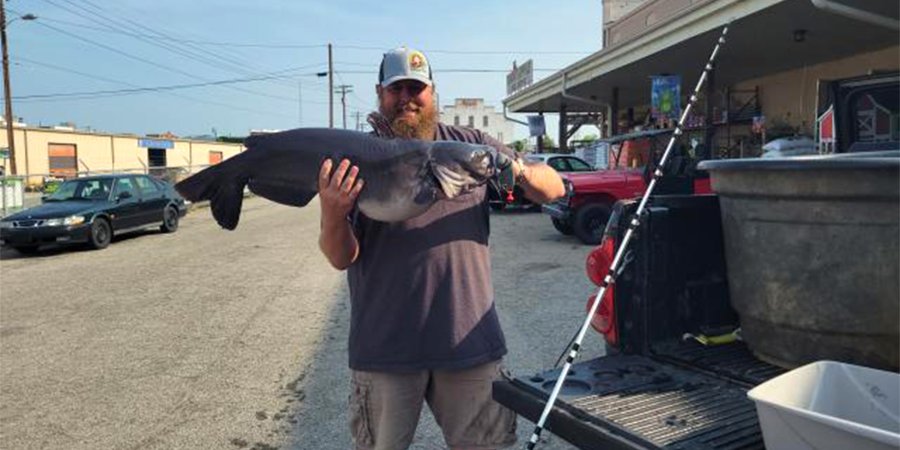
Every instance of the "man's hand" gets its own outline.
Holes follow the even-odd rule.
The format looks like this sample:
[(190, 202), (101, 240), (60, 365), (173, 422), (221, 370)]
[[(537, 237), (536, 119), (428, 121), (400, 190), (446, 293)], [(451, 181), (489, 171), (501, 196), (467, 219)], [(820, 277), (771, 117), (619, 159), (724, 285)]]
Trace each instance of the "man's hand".
[(508, 169), (512, 166), (515, 160), (501, 151), (497, 151), (495, 159), (495, 167), (498, 173), (499, 173)]
[(349, 160), (345, 159), (332, 171), (333, 163), (331, 159), (326, 159), (321, 166), (318, 183), (318, 192), (320, 199), (323, 223), (327, 222), (334, 223), (338, 220), (344, 220), (352, 209), (364, 184), (364, 180), (357, 177), (359, 170), (357, 166), (352, 166)]

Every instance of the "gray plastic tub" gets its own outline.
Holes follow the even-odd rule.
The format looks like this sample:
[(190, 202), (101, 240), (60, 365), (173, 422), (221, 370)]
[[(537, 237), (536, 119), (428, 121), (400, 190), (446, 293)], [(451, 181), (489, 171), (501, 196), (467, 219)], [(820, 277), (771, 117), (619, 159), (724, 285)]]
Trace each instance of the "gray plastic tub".
[(789, 368), (824, 359), (833, 360), (897, 371), (900, 366), (900, 196), (900, 152), (877, 153), (771, 159), (750, 159), (705, 161), (698, 167), (711, 173), (712, 187), (720, 199), (731, 302), (741, 318), (742, 336), (752, 350), (764, 360)]
[(748, 396), (756, 403), (759, 419), (767, 450), (895, 450), (900, 448), (900, 374), (830, 361), (820, 361), (796, 369), (765, 382), (748, 392)]

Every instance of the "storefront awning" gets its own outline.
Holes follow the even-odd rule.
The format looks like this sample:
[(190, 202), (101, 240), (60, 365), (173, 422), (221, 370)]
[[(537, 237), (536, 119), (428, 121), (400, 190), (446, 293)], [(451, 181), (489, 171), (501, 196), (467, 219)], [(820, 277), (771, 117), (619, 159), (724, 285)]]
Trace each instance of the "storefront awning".
[[(630, 40), (600, 51), (505, 99), (504, 103), (510, 111), (519, 113), (558, 112), (564, 102), (568, 112), (601, 110), (612, 101), (614, 89), (618, 89), (618, 105), (623, 106), (645, 105), (650, 103), (650, 76), (662, 74), (680, 74), (686, 86), (692, 88), (704, 66), (724, 24), (732, 22), (727, 41), (718, 58), (715, 77), (717, 85), (730, 85), (740, 81), (888, 47), (898, 44), (897, 31), (823, 10), (815, 6), (811, 0), (716, 0), (688, 10), (683, 14)], [(897, 18), (897, 2), (881, 0), (857, 0), (852, 3), (862, 8), (868, 7), (885, 16)], [(563, 82), (565, 78), (565, 94), (592, 100), (592, 104), (564, 97)]]

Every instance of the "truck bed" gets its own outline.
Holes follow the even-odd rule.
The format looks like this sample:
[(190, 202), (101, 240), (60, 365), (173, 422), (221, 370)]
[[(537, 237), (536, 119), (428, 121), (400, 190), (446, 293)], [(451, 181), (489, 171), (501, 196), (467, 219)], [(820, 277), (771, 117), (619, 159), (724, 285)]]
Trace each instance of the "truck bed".
[[(547, 423), (548, 430), (580, 448), (591, 449), (664, 449), (731, 450), (764, 448), (754, 403), (746, 397), (748, 389), (784, 371), (756, 359), (742, 343), (705, 347), (695, 342), (670, 341), (659, 344), (651, 355), (618, 355), (602, 357), (574, 365)], [(531, 376), (496, 382), (494, 386), (494, 397), (501, 403), (532, 421), (537, 421), (560, 371), (556, 369)]]

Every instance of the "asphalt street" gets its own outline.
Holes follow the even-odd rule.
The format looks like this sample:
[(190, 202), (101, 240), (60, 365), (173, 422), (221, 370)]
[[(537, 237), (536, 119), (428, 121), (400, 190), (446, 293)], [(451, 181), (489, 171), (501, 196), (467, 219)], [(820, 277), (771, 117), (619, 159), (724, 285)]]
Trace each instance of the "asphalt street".
[[(205, 208), (189, 213), (176, 233), (143, 232), (117, 238), (107, 250), (50, 249), (28, 258), (8, 249), (0, 251), (0, 449), (350, 449), (346, 410), (349, 381), (346, 348), (349, 312), (345, 274), (330, 267), (318, 250), (318, 206), (316, 201), (302, 209), (283, 207), (261, 199), (247, 198), (238, 230), (230, 232), (219, 229)], [(511, 211), (492, 215), (492, 248), (496, 301), (509, 348), (505, 364), (515, 375), (528, 375), (551, 366), (581, 322), (592, 286), (584, 274), (584, 260), (590, 248), (556, 232), (544, 214)], [(426, 408), (412, 449), (445, 449), (440, 432)], [(602, 354), (601, 338), (591, 331), (583, 346), (583, 359)], [(547, 432), (543, 449), (567, 449), (568, 445)], [(520, 418), (518, 444), (523, 445), (534, 425)]]

